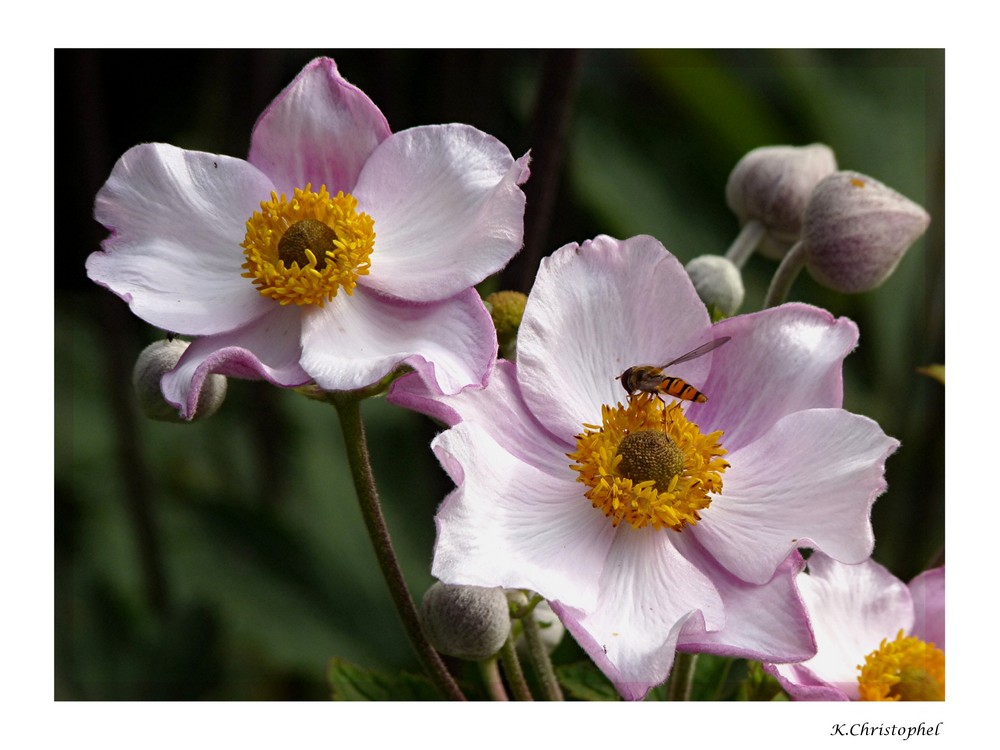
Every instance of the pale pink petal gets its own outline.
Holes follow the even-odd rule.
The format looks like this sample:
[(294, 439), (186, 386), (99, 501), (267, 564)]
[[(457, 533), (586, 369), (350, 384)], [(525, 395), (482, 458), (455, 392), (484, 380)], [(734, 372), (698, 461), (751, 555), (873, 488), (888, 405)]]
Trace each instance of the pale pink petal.
[(627, 700), (640, 700), (649, 689), (665, 680), (671, 668), (678, 636), (685, 624), (696, 612), (713, 629), (721, 628), (725, 621), (722, 601), (712, 582), (678, 552), (667, 532), (649, 528), (640, 530), (619, 527), (600, 578), (600, 593), (596, 608), (588, 610), (560, 598), (549, 603), (567, 628)]
[(731, 466), (725, 474), (723, 492), (713, 498), (711, 506), (701, 513), (703, 519), (692, 531), (703, 546), (732, 573), (747, 582), (762, 584), (771, 579), (777, 567), (796, 547), (815, 547), (844, 562), (858, 563), (870, 556), (874, 541), (870, 520), (871, 505), (885, 489), (884, 462), (900, 443), (884, 434), (875, 421), (837, 409), (814, 409), (786, 415), (756, 441), (726, 456)]
[(783, 416), (805, 409), (842, 406), (842, 363), (857, 343), (858, 333), (855, 323), (845, 318), (835, 318), (824, 310), (796, 302), (759, 312), (725, 319), (713, 327), (713, 337), (731, 336), (731, 340), (713, 353), (711, 372), (701, 388), (709, 397), (708, 403), (692, 405), (688, 411), (689, 418), (696, 420), (703, 431), (725, 430), (725, 447), (732, 452), (758, 438)]
[(339, 191), (351, 192), (365, 162), (380, 142), (390, 135), (389, 126), (381, 112), (361, 90), (346, 81), (339, 73), (333, 59), (317, 58), (308, 64), (262, 113), (254, 128), (248, 160), (270, 176), (279, 191), (291, 196), (294, 188), (304, 188), (308, 183), (317, 191), (324, 184), (333, 196)]
[(438, 384), (443, 393), (453, 393), (470, 384), (480, 384), (486, 379), (495, 361), (497, 346), (495, 330), (489, 314), (474, 289), (468, 289), (449, 299), (433, 303), (415, 304), (384, 297), (359, 287), (352, 295), (340, 294), (322, 308), (312, 307), (304, 316), (302, 365), (322, 388), (329, 390), (352, 390), (374, 384), (402, 364), (407, 364)]
[(264, 380), (283, 387), (301, 386), (310, 381), (310, 376), (299, 366), (301, 317), (298, 308), (274, 305), (271, 312), (244, 328), (218, 335), (198, 338), (186, 350), (175, 368), (163, 377), (161, 385), (165, 398), (179, 407), (181, 416), (187, 419), (193, 418), (203, 382), (208, 375), (214, 373), (245, 379)]
[[(900, 629), (908, 632), (913, 622), (913, 606), (908, 588), (881, 565), (870, 559), (855, 565), (848, 565), (838, 562), (819, 552), (813, 552), (808, 561), (809, 575), (800, 575), (798, 583), (812, 622), (818, 649), (816, 656), (801, 665), (822, 681), (842, 692), (850, 699), (857, 700), (859, 696), (857, 665), (862, 664), (866, 655), (877, 649), (883, 639), (893, 640)], [(778, 671), (787, 679), (792, 680), (795, 675), (786, 669)]]
[(87, 260), (88, 276), (126, 300), (136, 315), (161, 329), (192, 335), (215, 334), (242, 326), (266, 313), (274, 304), (260, 295), (249, 279), (242, 277), (244, 257), (240, 244), (246, 236), (246, 222), (273, 188), (268, 178), (250, 164), (231, 157), (188, 151), (164, 144), (144, 144), (130, 149), (118, 160), (109, 178), (96, 197), (95, 216), (112, 234), (102, 243), (103, 251), (92, 253)]
[(525, 197), (519, 186), (528, 177), (527, 156), (515, 162), (504, 143), (470, 126), (454, 124), (418, 127), (391, 135), (374, 151), (363, 168), (353, 193), (359, 202), (358, 209), (374, 217), (376, 238), (369, 276), (359, 278), (359, 284), (388, 295), (415, 301), (433, 301), (449, 297), (502, 269), (522, 246)]
[[(654, 238), (641, 236), (622, 241), (602, 236), (578, 246), (571, 243), (543, 261), (527, 303), (518, 338), (518, 375), (526, 402), (539, 420), (554, 434), (570, 438), (582, 431), (582, 424), (600, 424), (602, 405), (625, 401), (626, 394), (617, 378), (627, 367), (643, 364), (661, 366), (713, 338), (708, 315), (679, 261)], [(713, 353), (671, 369), (671, 374), (687, 379), (700, 388), (712, 361)]]
[(537, 469), (563, 479), (570, 472), (567, 454), (575, 449), (573, 444), (560, 440), (544, 429), (527, 408), (517, 383), (515, 365), (507, 360), (498, 360), (486, 387), (470, 386), (451, 396), (444, 395), (436, 384), (417, 373), (408, 374), (394, 383), (388, 397), (389, 402), (427, 415), (450, 427), (466, 420), (478, 423), (509, 453)]
[(924, 572), (914, 578), (909, 585), (914, 607), (914, 623), (911, 634), (927, 642), (934, 643), (940, 650), (945, 650), (945, 568), (941, 566)]
[[(847, 701), (851, 700), (848, 693), (822, 680), (801, 664), (775, 664), (763, 663), (763, 670), (777, 678), (781, 686), (793, 699), (801, 701)], [(855, 683), (855, 700), (858, 695)]]
[(682, 534), (675, 543), (687, 559), (712, 581), (722, 599), (725, 610), (725, 627), (708, 631), (700, 614), (690, 619), (681, 634), (677, 648), (688, 652), (706, 653), (771, 662), (800, 662), (816, 654), (816, 644), (809, 623), (809, 618), (796, 585), (796, 577), (806, 565), (799, 552), (792, 553), (779, 567), (770, 581), (762, 585), (749, 584), (730, 574), (705, 552), (689, 534)]
[(582, 608), (592, 608), (597, 602), (598, 584), (614, 531), (603, 515), (592, 507), (576, 482), (557, 479), (522, 462), (508, 453), (477, 424), (464, 422), (439, 435), (431, 445), (442, 464), (458, 486), (443, 503), (436, 516), (437, 533), (432, 574), (447, 583), (532, 589), (548, 599), (557, 598)]

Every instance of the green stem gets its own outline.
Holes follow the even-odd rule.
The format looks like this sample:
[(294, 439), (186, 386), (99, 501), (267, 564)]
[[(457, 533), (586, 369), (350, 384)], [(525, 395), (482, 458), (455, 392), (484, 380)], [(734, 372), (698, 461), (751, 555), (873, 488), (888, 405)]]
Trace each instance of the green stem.
[(550, 658), (546, 646), (541, 638), (540, 627), (530, 611), (521, 621), (523, 625), (525, 639), (532, 665), (538, 677), (546, 700), (553, 701), (562, 701), (564, 698)]
[(507, 639), (500, 651), (500, 656), (507, 681), (516, 700), (523, 701), (532, 701), (533, 699), (518, 658), (514, 644), (514, 638), (512, 633)]
[(497, 657), (495, 656), (478, 662), (480, 674), (489, 694), (493, 701), (506, 702), (510, 700), (504, 687), (500, 671)]
[(798, 241), (789, 251), (782, 260), (772, 280), (763, 305), (765, 309), (780, 304), (785, 301), (795, 279), (805, 264), (804, 242)]
[(465, 697), (438, 654), (424, 634), (415, 605), (407, 587), (382, 513), (371, 467), (358, 396), (348, 391), (329, 395), (338, 412), (353, 481), (364, 521), (373, 544), (374, 550), (401, 621), (414, 648), (436, 685), (452, 700), (465, 700)]
[(673, 666), (667, 685), (667, 699), (673, 701), (686, 701), (690, 700), (695, 670), (696, 655), (677, 652), (675, 658)]
[(732, 262), (737, 268), (742, 268), (748, 259), (756, 249), (766, 233), (766, 227), (759, 221), (753, 218), (741, 228), (740, 232), (725, 254), (726, 258)]

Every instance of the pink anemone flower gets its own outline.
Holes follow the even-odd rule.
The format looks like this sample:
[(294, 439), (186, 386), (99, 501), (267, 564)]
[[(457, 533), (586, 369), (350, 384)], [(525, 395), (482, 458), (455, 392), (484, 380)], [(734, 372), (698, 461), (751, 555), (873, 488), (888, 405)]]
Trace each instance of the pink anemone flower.
[(502, 142), (468, 125), (427, 125), (392, 134), (383, 115), (364, 93), (341, 77), (333, 60), (320, 58), (311, 61), (265, 110), (254, 127), (247, 160), (152, 143), (133, 147), (120, 158), (96, 199), (95, 216), (112, 233), (86, 263), (89, 276), (127, 301), (135, 315), (164, 330), (198, 337), (162, 381), (163, 394), (187, 419), (193, 416), (202, 383), (210, 373), (264, 380), (286, 388), (313, 382), (325, 390), (351, 390), (374, 384), (404, 362), (450, 393), (487, 378), (495, 360), (496, 344), (490, 318), (472, 286), (503, 267), (521, 247), (528, 156), (515, 160)]
[[(846, 562), (861, 562), (872, 552), (871, 504), (884, 489), (884, 461), (899, 445), (871, 420), (842, 410), (842, 361), (858, 341), (856, 325), (811, 306), (792, 304), (712, 323), (681, 263), (653, 238), (640, 236), (622, 242), (603, 235), (582, 245), (568, 244), (543, 262), (528, 300), (517, 341), (517, 363), (500, 360), (487, 385), (448, 396), (417, 372), (394, 383), (389, 399), (427, 414), (449, 426), (431, 445), (457, 486), (437, 511), (433, 575), (448, 583), (530, 589), (547, 598), (567, 628), (626, 699), (639, 699), (668, 676), (677, 649), (780, 662), (798, 661), (815, 653), (815, 645), (794, 580), (803, 563), (796, 548), (816, 547)], [(711, 341), (729, 338), (711, 352), (667, 368), (666, 393), (628, 396), (621, 386), (628, 367), (660, 366)], [(704, 399), (674, 401), (671, 391)]]
[(846, 565), (816, 551), (808, 559), (808, 573), (800, 574), (799, 587), (814, 629), (818, 648), (816, 656), (797, 664), (765, 664), (765, 670), (774, 675), (793, 698), (800, 700), (944, 700), (945, 579), (944, 566), (928, 570), (915, 577), (908, 586), (871, 558), (857, 565)]

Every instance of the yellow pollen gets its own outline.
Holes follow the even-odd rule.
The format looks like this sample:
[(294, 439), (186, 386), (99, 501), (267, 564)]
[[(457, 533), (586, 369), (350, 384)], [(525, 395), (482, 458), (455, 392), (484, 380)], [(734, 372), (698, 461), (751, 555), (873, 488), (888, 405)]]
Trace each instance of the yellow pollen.
[(901, 629), (893, 642), (883, 639), (878, 649), (866, 656), (864, 665), (858, 665), (860, 700), (867, 701), (943, 701), (945, 697), (945, 654), (933, 644), (911, 636), (905, 636)]
[(248, 220), (246, 236), (243, 244), (245, 259), (243, 276), (252, 279), (259, 292), (283, 305), (323, 305), (334, 298), (342, 287), (349, 295), (353, 293), (358, 276), (368, 274), (375, 237), (373, 219), (366, 214), (357, 211), (357, 199), (341, 192), (331, 198), (324, 185), (317, 194), (308, 183), (304, 189), (295, 188), (292, 200), (272, 192), (271, 200), (261, 202), (261, 209)]
[(602, 425), (584, 425), (585, 431), (576, 437), (578, 449), (567, 456), (574, 462), (571, 467), (579, 473), (578, 481), (588, 486), (585, 496), (617, 526), (624, 520), (635, 529), (649, 526), (680, 531), (687, 525), (695, 525), (701, 518), (698, 512), (710, 506), (712, 495), (722, 492), (722, 475), (729, 465), (722, 457), (728, 452), (719, 445), (722, 431), (703, 435), (695, 424), (687, 419), (677, 400), (666, 406), (657, 395), (640, 393), (629, 398), (628, 405), (602, 406)]

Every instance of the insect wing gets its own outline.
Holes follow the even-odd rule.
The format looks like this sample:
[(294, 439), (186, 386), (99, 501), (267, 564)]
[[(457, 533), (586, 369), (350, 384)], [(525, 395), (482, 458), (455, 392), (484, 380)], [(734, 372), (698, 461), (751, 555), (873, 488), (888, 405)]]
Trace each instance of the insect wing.
[(681, 356), (665, 364), (661, 369), (665, 369), (671, 366), (695, 359), (721, 346), (725, 343), (729, 341), (731, 337), (727, 336), (721, 338), (712, 340)]
[(660, 368), (644, 366), (634, 371), (630, 384), (634, 386), (633, 390), (637, 390), (650, 392), (659, 387), (669, 377), (664, 374)]

